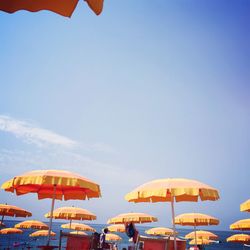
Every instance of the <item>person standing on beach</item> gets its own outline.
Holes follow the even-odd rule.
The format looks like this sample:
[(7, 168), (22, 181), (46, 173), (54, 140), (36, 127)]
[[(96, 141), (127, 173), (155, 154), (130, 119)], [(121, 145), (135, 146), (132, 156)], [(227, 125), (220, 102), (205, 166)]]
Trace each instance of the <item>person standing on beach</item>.
[(108, 228), (104, 228), (102, 234), (100, 236), (100, 249), (104, 250), (106, 249), (110, 249), (109, 243), (108, 245), (106, 242), (106, 235), (108, 232)]

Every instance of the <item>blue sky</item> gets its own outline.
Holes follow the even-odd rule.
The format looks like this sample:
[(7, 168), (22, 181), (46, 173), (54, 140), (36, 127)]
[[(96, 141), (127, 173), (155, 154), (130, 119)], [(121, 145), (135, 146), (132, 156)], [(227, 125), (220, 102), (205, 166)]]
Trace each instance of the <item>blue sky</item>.
[[(81, 0), (70, 20), (47, 11), (32, 13), (21, 11), (11, 15), (0, 11), (0, 43), (1, 47), (0, 66), (0, 183), (28, 170), (39, 169), (65, 169), (79, 173), (99, 183), (102, 190), (102, 200), (56, 202), (56, 207), (67, 205), (76, 205), (89, 209), (98, 216), (97, 222), (106, 222), (108, 218), (124, 212), (147, 212), (160, 218), (158, 225), (170, 226), (171, 218), (170, 204), (130, 204), (124, 200), (124, 195), (142, 183), (158, 178), (179, 177), (195, 179), (206, 183), (220, 190), (221, 199), (217, 202), (182, 203), (176, 204), (176, 214), (187, 212), (203, 212), (219, 218), (222, 222), (216, 229), (227, 229), (232, 222), (249, 216), (239, 211), (239, 204), (250, 198), (249, 176), (250, 156), (250, 59), (250, 4), (248, 0), (197, 1), (193, 0), (121, 1), (110, 0), (105, 2), (104, 11), (100, 16), (95, 16)], [(2, 202), (21, 206), (33, 212), (34, 218), (43, 219), (43, 215), (49, 211), (50, 200), (37, 201), (35, 194), (18, 197), (0, 190)]]

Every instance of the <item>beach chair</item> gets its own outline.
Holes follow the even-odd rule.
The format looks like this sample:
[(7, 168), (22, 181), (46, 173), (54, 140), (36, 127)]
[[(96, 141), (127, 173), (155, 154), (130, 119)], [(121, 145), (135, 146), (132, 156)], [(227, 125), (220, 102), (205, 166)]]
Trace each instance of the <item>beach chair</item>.
[[(168, 238), (155, 238), (143, 236), (139, 236), (138, 243), (136, 247), (136, 250), (141, 250), (139, 249), (147, 250), (174, 250), (174, 240), (172, 237)], [(177, 242), (177, 249), (180, 250), (186, 250), (186, 242), (185, 240), (181, 240), (177, 238), (176, 240)], [(141, 247), (139, 248), (139, 247), (141, 243)]]
[(59, 248), (59, 250), (63, 249), (62, 248), (62, 238), (65, 237), (67, 238), (66, 247), (65, 249), (68, 250), (88, 250), (92, 249), (93, 237), (88, 235), (80, 235), (75, 234), (75, 235), (67, 233), (60, 231)]

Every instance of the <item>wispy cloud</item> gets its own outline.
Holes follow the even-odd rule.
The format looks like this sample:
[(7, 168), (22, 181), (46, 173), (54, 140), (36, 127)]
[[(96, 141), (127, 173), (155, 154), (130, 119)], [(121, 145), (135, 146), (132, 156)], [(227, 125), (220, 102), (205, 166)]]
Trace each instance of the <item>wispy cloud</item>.
[(16, 136), (16, 137), (21, 138), (26, 142), (31, 143), (33, 143), (39, 146), (43, 146), (47, 144), (52, 145), (59, 145), (64, 147), (71, 148), (75, 147), (78, 143), (75, 141), (64, 136), (58, 134), (49, 130), (41, 128), (37, 126), (30, 122), (25, 121), (16, 119), (8, 116), (0, 115), (0, 130), (11, 133)]

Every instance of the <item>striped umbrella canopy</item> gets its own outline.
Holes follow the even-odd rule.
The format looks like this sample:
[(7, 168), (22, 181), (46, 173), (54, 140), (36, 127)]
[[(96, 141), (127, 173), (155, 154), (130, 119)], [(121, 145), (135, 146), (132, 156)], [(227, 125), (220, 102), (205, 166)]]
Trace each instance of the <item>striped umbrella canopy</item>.
[(24, 232), (20, 229), (12, 228), (5, 228), (0, 230), (0, 234), (21, 234)]
[(120, 241), (123, 239), (121, 237), (117, 235), (112, 233), (108, 233), (108, 235), (107, 233), (105, 237), (106, 241), (112, 241), (112, 242), (116, 241)]
[(145, 231), (146, 234), (151, 235), (167, 236), (170, 236), (175, 234), (176, 233), (178, 232), (174, 232), (173, 229), (168, 228), (164, 227), (155, 227), (150, 229), (149, 229)]
[(249, 231), (250, 231), (250, 219), (241, 219), (243, 220), (239, 220), (230, 225), (230, 229), (233, 230)]
[[(72, 14), (77, 5), (78, 1), (78, 0), (53, 0), (48, 1), (40, 0), (28, 0), (24, 1), (8, 0), (1, 0), (0, 3), (0, 10), (4, 11), (8, 13), (13, 13), (20, 10), (26, 10), (31, 12), (35, 12), (43, 10), (48, 10), (56, 13), (63, 16), (67, 17), (71, 17)], [(98, 15), (102, 12), (104, 0), (85, 0), (91, 9)]]
[(132, 222), (133, 223), (141, 223), (156, 222), (157, 220), (157, 218), (151, 215), (144, 213), (122, 213), (124, 214), (120, 214), (114, 217), (109, 219), (107, 223), (110, 224), (123, 224)]
[(95, 232), (96, 230), (92, 227), (88, 225), (81, 223), (67, 223), (69, 224), (65, 224), (61, 225), (62, 228), (75, 230), (78, 231), (88, 231)]
[(19, 223), (15, 225), (15, 228), (24, 229), (49, 229), (49, 226), (42, 222), (35, 220), (26, 220), (28, 221), (24, 221)]
[(244, 243), (242, 244), (249, 243), (250, 243), (250, 235), (244, 234), (237, 234), (233, 235), (227, 238), (227, 242)]
[(110, 233), (111, 232), (119, 232), (124, 233), (125, 232), (125, 228), (124, 224), (113, 224), (115, 225), (111, 225), (107, 227)]
[(195, 239), (195, 235), (196, 233), (196, 237), (199, 238), (205, 239), (214, 240), (218, 239), (218, 235), (215, 234), (211, 232), (202, 230), (201, 230), (194, 232), (194, 231), (190, 233), (185, 236), (186, 239)]
[(191, 245), (207, 245), (212, 243), (214, 241), (212, 241), (208, 239), (199, 238), (195, 239), (197, 240), (193, 239), (188, 243)]
[(29, 235), (31, 237), (46, 237), (50, 234), (52, 236), (56, 236), (56, 233), (52, 232), (54, 231), (49, 232), (49, 230), (39, 230), (35, 232), (34, 232)]
[(243, 202), (240, 206), (240, 211), (249, 212), (250, 212), (250, 199), (246, 200), (248, 201)]

